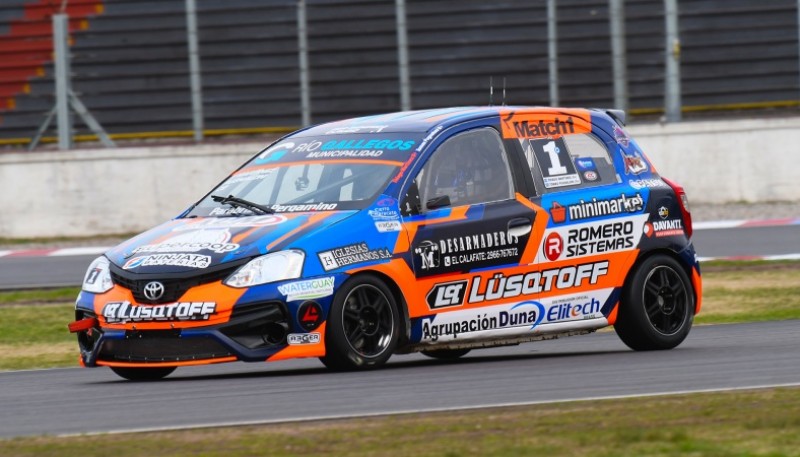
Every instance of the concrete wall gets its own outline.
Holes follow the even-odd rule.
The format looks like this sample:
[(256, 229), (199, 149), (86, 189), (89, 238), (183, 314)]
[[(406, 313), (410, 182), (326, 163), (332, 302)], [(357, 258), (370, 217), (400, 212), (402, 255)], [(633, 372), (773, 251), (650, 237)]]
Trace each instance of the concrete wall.
[[(235, 168), (266, 145), (267, 141), (252, 143), (144, 147), (104, 150), (79, 150), (67, 152), (21, 153), (0, 154), (0, 238), (21, 238), (115, 234), (141, 231), (175, 216), (203, 195)], [(692, 202), (702, 203), (788, 201), (800, 201), (800, 117), (773, 119), (693, 122), (665, 125), (656, 124), (634, 125), (629, 129), (662, 175), (677, 181), (685, 187)]]
[(674, 124), (651, 124), (631, 126), (628, 130), (654, 164), (661, 175), (674, 180), (684, 186), (691, 202), (706, 203), (800, 201), (800, 117), (689, 122)]
[(0, 154), (0, 238), (18, 238), (97, 235), (138, 232), (174, 217), (196, 201), (233, 170), (264, 147), (266, 142), (252, 143), (148, 147), (84, 150), (61, 152)]

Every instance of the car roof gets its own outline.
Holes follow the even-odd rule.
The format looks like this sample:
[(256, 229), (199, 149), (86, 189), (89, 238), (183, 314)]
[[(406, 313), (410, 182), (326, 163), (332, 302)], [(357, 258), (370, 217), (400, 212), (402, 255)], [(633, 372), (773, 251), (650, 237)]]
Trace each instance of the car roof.
[[(350, 133), (425, 133), (439, 126), (446, 128), (459, 123), (490, 117), (499, 116), (501, 112), (506, 114), (510, 112), (533, 114), (559, 113), (574, 110), (570, 108), (565, 108), (541, 106), (486, 106), (480, 107), (468, 106), (397, 112), (347, 119), (313, 126), (298, 133), (297, 136), (309, 136), (329, 134), (333, 132)], [(624, 123), (624, 113), (620, 111), (596, 109), (590, 109), (592, 113), (606, 118), (606, 114)]]

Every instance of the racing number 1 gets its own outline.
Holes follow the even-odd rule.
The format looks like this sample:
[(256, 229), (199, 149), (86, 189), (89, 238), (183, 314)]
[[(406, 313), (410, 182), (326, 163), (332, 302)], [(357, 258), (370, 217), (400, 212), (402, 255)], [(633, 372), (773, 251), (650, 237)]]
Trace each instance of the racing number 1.
[(548, 176), (560, 175), (568, 173), (566, 167), (561, 164), (559, 155), (560, 149), (556, 145), (555, 141), (550, 141), (543, 146), (543, 150), (548, 153), (551, 165), (548, 169)]

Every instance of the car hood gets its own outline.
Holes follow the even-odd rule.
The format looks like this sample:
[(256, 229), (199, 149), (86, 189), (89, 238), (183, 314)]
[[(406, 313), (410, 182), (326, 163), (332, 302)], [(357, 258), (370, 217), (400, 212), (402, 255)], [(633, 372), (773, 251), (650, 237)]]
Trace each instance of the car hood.
[(113, 264), (127, 271), (146, 274), (198, 272), (223, 263), (250, 258), (282, 249), (288, 244), (339, 222), (358, 211), (326, 211), (277, 214), (257, 216), (186, 218), (172, 220), (139, 235), (108, 251), (106, 255)]

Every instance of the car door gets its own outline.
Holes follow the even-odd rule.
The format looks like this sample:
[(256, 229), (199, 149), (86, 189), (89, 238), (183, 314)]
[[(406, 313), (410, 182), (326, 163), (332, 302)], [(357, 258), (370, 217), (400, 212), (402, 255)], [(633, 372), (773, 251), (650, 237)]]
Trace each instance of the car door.
[[(422, 342), (437, 342), (488, 337), (501, 328), (499, 314), (504, 310), (484, 308), (507, 300), (497, 297), (490, 299), (487, 295), (504, 292), (486, 291), (491, 274), (519, 270), (524, 255), (530, 257), (526, 262), (533, 260), (534, 249), (526, 250), (536, 215), (535, 206), (517, 193), (508, 154), (497, 128), (482, 127), (455, 134), (440, 145), (417, 175), (401, 204), (404, 224), (409, 233), (411, 264), (417, 290), (405, 291), (410, 298), (409, 313), (414, 322), (415, 338)], [(485, 326), (474, 319), (476, 311), (485, 311)]]

